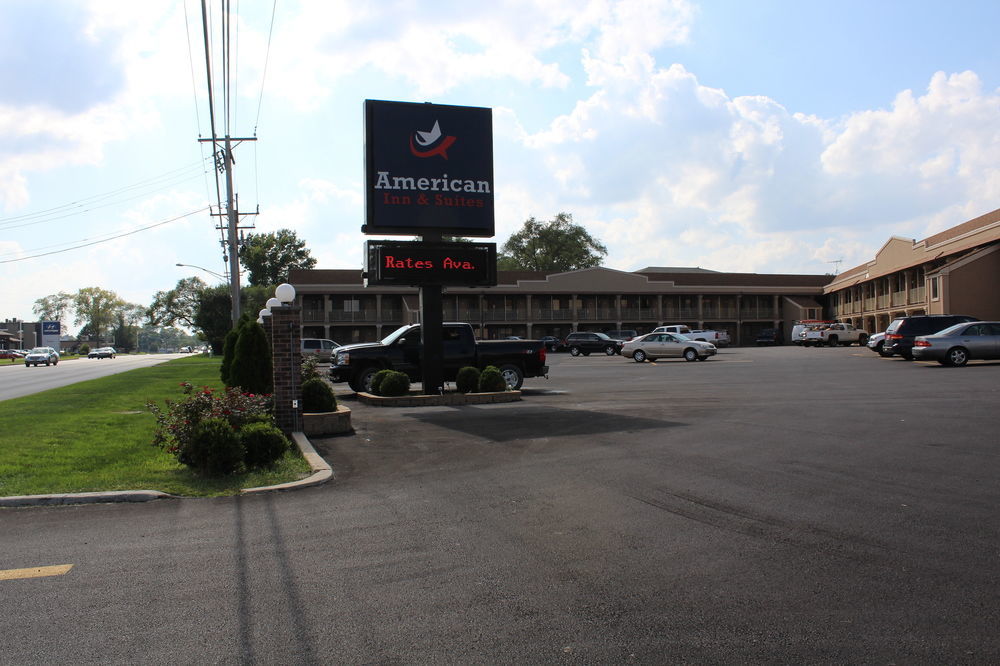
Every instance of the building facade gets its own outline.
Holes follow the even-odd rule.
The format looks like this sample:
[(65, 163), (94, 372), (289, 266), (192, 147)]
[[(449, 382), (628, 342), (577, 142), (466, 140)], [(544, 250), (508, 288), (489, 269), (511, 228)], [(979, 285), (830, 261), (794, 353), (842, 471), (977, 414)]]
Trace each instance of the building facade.
[[(445, 288), (443, 296), (445, 320), (473, 323), (480, 338), (493, 339), (514, 336), (537, 339), (549, 335), (561, 338), (573, 331), (602, 331), (627, 328), (646, 333), (659, 325), (677, 323), (697, 328), (726, 329), (735, 345), (752, 343), (760, 329), (777, 328), (788, 333), (795, 320), (821, 318), (823, 287), (832, 276), (725, 273), (695, 268), (648, 268), (631, 273), (601, 267), (565, 272), (500, 271), (497, 286), (486, 288)], [(341, 344), (377, 340), (402, 325), (419, 321), (419, 289), (387, 286), (364, 287), (360, 270), (292, 270), (289, 277), (302, 310), (302, 338), (329, 338)]]
[(1000, 290), (996, 287), (1000, 273), (1000, 208), (920, 241), (897, 237), (890, 238), (870, 261), (837, 275), (824, 289), (829, 316), (840, 321), (851, 323), (870, 332), (884, 331), (894, 317), (924, 314), (963, 314), (985, 319), (1000, 320)]

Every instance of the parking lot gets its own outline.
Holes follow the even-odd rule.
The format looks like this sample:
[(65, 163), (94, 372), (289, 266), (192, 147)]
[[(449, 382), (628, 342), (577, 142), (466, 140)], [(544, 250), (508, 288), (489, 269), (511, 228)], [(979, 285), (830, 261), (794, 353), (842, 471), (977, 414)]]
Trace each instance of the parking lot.
[[(402, 515), (438, 536), (464, 543), (482, 571), (506, 571), (511, 580), (499, 585), (533, 613), (565, 613), (576, 648), (598, 662), (627, 660), (629, 647), (648, 661), (980, 663), (1000, 659), (997, 543), (1000, 539), (996, 414), (1000, 363), (980, 363), (957, 369), (882, 357), (857, 346), (848, 348), (734, 348), (702, 363), (673, 360), (639, 364), (621, 357), (550, 355), (551, 378), (527, 380), (523, 402), (512, 405), (391, 410), (357, 407), (358, 437), (327, 445), (344, 491), (383, 492), (406, 500)], [(512, 631), (537, 632), (522, 618), (514, 618)]]

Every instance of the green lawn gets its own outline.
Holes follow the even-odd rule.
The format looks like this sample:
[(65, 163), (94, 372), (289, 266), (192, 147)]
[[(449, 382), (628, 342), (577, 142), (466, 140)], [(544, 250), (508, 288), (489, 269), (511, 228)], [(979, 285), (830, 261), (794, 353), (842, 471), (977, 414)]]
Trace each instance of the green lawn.
[(148, 489), (186, 496), (213, 496), (237, 494), (241, 489), (283, 483), (307, 476), (311, 470), (295, 448), (274, 469), (219, 479), (203, 479), (175, 461), (174, 457), (151, 444), (156, 421), (145, 405), (150, 400), (163, 407), (165, 399), (181, 400), (180, 382), (220, 389), (219, 370), (221, 359), (197, 355), (0, 403), (0, 496)]

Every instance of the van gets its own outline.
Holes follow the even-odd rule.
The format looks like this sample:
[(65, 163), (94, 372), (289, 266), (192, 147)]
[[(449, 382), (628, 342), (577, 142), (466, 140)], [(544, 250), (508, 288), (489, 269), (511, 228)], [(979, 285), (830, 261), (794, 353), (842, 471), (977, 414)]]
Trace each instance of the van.
[(337, 342), (327, 339), (303, 338), (301, 341), (301, 353), (303, 357), (314, 355), (321, 360), (329, 361), (333, 350), (340, 346)]

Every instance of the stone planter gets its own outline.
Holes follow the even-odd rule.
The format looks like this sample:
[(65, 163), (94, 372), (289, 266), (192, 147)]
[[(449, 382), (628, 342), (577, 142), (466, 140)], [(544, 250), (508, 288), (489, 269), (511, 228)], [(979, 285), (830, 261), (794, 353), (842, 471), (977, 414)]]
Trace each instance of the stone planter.
[(326, 436), (352, 432), (351, 417), (351, 409), (338, 404), (337, 411), (316, 413), (303, 413), (303, 420), (304, 433), (307, 437), (316, 436)]

